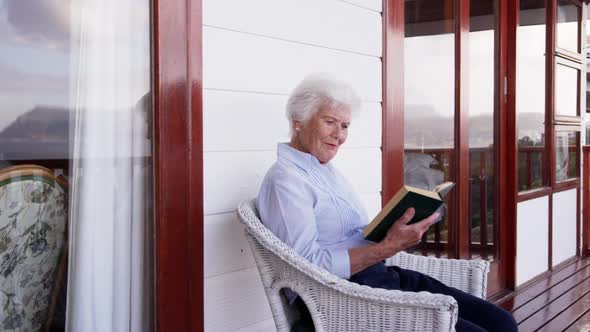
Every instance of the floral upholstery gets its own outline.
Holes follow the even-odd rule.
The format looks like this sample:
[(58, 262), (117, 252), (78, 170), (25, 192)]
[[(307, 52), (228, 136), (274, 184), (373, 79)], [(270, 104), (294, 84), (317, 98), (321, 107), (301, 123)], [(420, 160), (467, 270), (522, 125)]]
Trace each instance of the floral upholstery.
[(49, 171), (41, 167), (28, 165), (32, 172), (13, 172), (0, 170), (0, 307), (0, 330), (33, 331), (41, 330), (48, 319), (60, 256), (64, 252), (65, 234), (67, 222), (67, 209), (66, 191)]

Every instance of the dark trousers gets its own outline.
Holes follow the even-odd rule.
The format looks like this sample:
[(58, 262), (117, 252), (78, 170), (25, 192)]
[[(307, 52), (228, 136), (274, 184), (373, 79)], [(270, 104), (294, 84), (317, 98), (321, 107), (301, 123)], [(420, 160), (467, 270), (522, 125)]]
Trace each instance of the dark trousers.
[(447, 286), (435, 279), (421, 273), (415, 271), (403, 269), (395, 266), (389, 267), (382, 263), (378, 263), (352, 276), (349, 281), (375, 288), (394, 289), (417, 292), (424, 291), (452, 296), (457, 301), (459, 308), (459, 318), (455, 328), (457, 332), (464, 331), (500, 331), (504, 332), (517, 331), (517, 326), (515, 321), (511, 314), (503, 309), (489, 302), (466, 293), (457, 289)]

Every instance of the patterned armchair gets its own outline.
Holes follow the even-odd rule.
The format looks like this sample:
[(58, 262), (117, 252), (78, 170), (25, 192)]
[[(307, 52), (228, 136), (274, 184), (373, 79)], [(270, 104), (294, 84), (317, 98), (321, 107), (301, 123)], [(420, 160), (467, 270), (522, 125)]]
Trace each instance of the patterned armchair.
[(0, 330), (40, 331), (50, 319), (52, 305), (55, 301), (54, 294), (55, 285), (59, 283), (65, 260), (67, 217), (67, 198), (65, 181), (54, 176), (51, 171), (43, 167), (32, 165), (19, 165), (0, 169), (0, 307)]
[[(238, 208), (238, 215), (246, 227), (246, 236), (252, 249), (278, 332), (290, 331), (299, 315), (287, 301), (281, 290), (286, 288), (294, 291), (302, 298), (310, 312), (317, 331), (454, 331), (458, 313), (458, 303), (450, 296), (425, 292), (409, 292), (372, 288), (349, 282), (315, 266), (299, 255), (273, 235), (259, 220), (254, 199), (242, 203)], [(395, 265), (427, 274), (449, 285), (481, 298), (485, 296), (489, 263), (481, 260), (466, 260), (440, 259), (413, 255), (402, 252), (387, 260), (386, 264)]]

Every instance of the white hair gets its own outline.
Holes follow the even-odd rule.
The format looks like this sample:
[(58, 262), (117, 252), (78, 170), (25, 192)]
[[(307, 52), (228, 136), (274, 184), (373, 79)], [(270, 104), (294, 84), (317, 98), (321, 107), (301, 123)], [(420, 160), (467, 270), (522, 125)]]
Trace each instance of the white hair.
[(350, 110), (353, 117), (357, 115), (360, 109), (361, 102), (359, 97), (349, 84), (334, 78), (327, 74), (321, 73), (316, 73), (305, 77), (291, 93), (288, 100), (286, 110), (286, 115), (289, 122), (290, 134), (293, 135), (292, 121), (295, 120), (305, 123), (316, 112), (323, 107), (335, 108), (342, 107), (346, 107)]

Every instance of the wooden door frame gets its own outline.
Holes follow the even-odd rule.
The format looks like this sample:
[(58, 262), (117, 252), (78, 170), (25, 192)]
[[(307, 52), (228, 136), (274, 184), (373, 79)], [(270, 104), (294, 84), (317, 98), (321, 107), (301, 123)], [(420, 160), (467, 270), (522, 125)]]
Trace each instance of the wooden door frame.
[(155, 186), (155, 293), (154, 306), (156, 331), (204, 331), (203, 266), (203, 173), (202, 88), (202, 0), (152, 0), (152, 42), (154, 126)]

